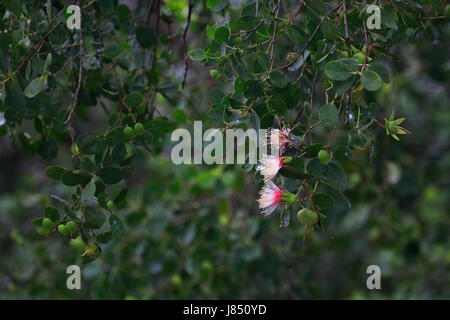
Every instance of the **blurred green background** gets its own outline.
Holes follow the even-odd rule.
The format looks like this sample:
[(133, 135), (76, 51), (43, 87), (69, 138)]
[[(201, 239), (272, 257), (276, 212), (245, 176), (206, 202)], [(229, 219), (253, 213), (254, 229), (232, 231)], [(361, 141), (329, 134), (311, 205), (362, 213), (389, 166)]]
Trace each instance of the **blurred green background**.
[[(81, 263), (79, 241), (65, 242), (40, 236), (30, 222), (41, 216), (50, 194), (67, 195), (70, 189), (52, 181), (43, 173), (48, 163), (40, 158), (26, 155), (5, 136), (0, 138), (0, 299), (325, 299), (448, 299), (450, 295), (450, 224), (449, 195), (450, 169), (449, 46), (450, 29), (446, 24), (446, 40), (433, 41), (426, 39), (415, 45), (402, 44), (393, 49), (402, 59), (390, 62), (391, 80), (375, 97), (381, 111), (380, 120), (395, 108), (397, 117), (406, 116), (405, 126), (414, 133), (395, 141), (379, 129), (377, 135), (376, 158), (369, 164), (369, 150), (356, 152), (344, 168), (349, 178), (349, 185), (345, 193), (352, 202), (351, 210), (341, 204), (325, 212), (324, 232), (309, 232), (306, 241), (302, 243), (303, 229), (294, 218), (288, 228), (281, 228), (278, 210), (266, 218), (258, 214), (256, 198), (258, 190), (252, 175), (234, 166), (173, 165), (170, 160), (170, 143), (159, 156), (141, 150), (136, 159), (135, 176), (128, 181), (132, 189), (126, 206), (119, 211), (126, 226), (125, 237), (107, 244), (98, 260), (82, 266), (82, 290), (69, 291), (66, 287), (66, 266)], [(205, 119), (208, 108), (208, 90), (216, 84), (204, 66), (191, 62), (185, 95), (180, 103), (192, 120)], [(199, 47), (205, 41), (204, 28), (212, 18), (200, 4), (195, 7), (189, 39), (189, 47)], [(373, 264), (381, 266), (381, 290), (367, 290), (366, 285), (366, 268)], [(187, 12), (186, 1), (168, 1), (168, 9), (182, 29)], [(172, 116), (167, 101), (159, 95), (156, 104), (161, 113)], [(57, 161), (66, 161), (71, 157), (61, 148)], [(174, 76), (183, 72), (183, 63), (170, 69)], [(80, 122), (76, 124), (80, 130), (92, 128), (93, 124)], [(100, 116), (94, 120), (100, 123), (106, 122)]]

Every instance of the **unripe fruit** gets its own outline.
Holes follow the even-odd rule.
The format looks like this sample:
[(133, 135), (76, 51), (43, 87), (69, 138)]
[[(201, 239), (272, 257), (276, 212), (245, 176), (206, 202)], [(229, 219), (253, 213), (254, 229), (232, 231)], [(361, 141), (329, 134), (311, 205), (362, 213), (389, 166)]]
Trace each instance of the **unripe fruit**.
[(54, 223), (51, 219), (47, 218), (44, 218), (42, 221), (42, 226), (48, 229), (49, 229), (53, 228), (54, 224)]
[(330, 161), (330, 157), (328, 152), (325, 150), (320, 150), (318, 154), (318, 159), (319, 159), (321, 163), (325, 164), (329, 162)]
[(360, 52), (356, 53), (353, 57), (353, 59), (361, 64), (363, 64), (365, 60), (365, 55), (363, 53)]
[(135, 124), (134, 128), (134, 132), (138, 135), (143, 135), (145, 131), (145, 128), (143, 124), (138, 122), (138, 123)]
[(307, 208), (304, 208), (297, 212), (297, 217), (299, 221), (302, 225), (308, 226), (312, 226), (316, 225), (319, 221), (319, 217), (317, 213), (316, 212), (312, 210)]
[(67, 235), (68, 231), (66, 226), (62, 224), (61, 223), (58, 227), (58, 232), (64, 236)]
[(107, 209), (110, 210), (114, 207), (114, 202), (110, 200), (107, 202)]
[(125, 127), (124, 130), (124, 134), (129, 137), (134, 137), (135, 132), (134, 132), (133, 128), (129, 127)]
[(66, 228), (68, 232), (68, 233), (72, 234), (73, 233), (76, 231), (77, 227), (75, 223), (76, 222), (70, 221), (66, 224)]
[(216, 70), (210, 70), (210, 73), (211, 77), (217, 80), (220, 80), (222, 76), (220, 72)]

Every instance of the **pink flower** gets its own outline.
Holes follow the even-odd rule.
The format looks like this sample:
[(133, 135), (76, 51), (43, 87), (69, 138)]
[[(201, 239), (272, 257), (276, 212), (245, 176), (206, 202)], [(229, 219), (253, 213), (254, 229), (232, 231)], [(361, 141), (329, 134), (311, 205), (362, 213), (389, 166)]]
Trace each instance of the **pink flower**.
[(268, 215), (274, 211), (280, 203), (285, 202), (281, 198), (284, 192), (276, 186), (272, 181), (268, 181), (260, 192), (260, 197), (257, 201), (259, 202), (259, 207), (263, 215)]
[(287, 165), (284, 162), (285, 159), (277, 157), (278, 156), (269, 155), (260, 160), (260, 165), (255, 169), (258, 170), (264, 177), (264, 182), (266, 182), (274, 178), (282, 166)]

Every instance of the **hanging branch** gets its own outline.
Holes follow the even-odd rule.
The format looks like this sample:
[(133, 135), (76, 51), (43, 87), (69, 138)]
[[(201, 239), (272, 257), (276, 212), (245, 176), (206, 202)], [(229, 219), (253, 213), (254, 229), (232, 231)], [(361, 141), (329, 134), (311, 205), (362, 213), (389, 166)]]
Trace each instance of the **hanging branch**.
[(82, 76), (83, 48), (83, 43), (82, 32), (80, 28), (79, 35), (79, 39), (80, 43), (79, 48), (79, 66), (78, 77), (76, 85), (76, 87), (74, 95), (74, 99), (68, 116), (63, 125), (67, 125), (70, 121), (74, 111), (77, 105), (78, 105), (79, 93), (81, 86), (82, 80)]
[(279, 14), (279, 12), (281, 5), (281, 0), (279, 0), (276, 6), (276, 12), (274, 22), (274, 26), (272, 39), (271, 44), (270, 66), (270, 68), (268, 73), (269, 75), (272, 71), (274, 59), (274, 53), (275, 45), (277, 30)]
[(153, 70), (156, 64), (156, 59), (158, 43), (159, 36), (160, 30), (160, 21), (161, 15), (160, 10), (161, 4), (161, 0), (157, 0), (157, 19), (156, 24), (155, 41), (155, 45), (153, 51), (153, 55), (152, 68)]
[(184, 89), (187, 75), (188, 69), (187, 47), (186, 38), (189, 27), (190, 26), (192, 9), (193, 8), (193, 4), (191, 0), (189, 0), (188, 9), (188, 13), (186, 25), (183, 34), (183, 40), (184, 50), (185, 66), (185, 70), (182, 84), (182, 88)]

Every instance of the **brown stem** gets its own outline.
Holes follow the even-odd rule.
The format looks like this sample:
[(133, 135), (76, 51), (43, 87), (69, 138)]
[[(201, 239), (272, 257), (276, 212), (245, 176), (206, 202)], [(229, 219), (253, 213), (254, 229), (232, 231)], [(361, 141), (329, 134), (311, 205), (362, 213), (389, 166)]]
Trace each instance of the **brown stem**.
[(188, 66), (187, 49), (186, 38), (189, 27), (191, 20), (191, 16), (193, 5), (192, 1), (190, 0), (189, 0), (188, 9), (188, 13), (186, 25), (183, 34), (183, 38), (185, 65), (185, 70), (182, 84), (182, 88), (184, 89), (187, 75), (188, 70)]

